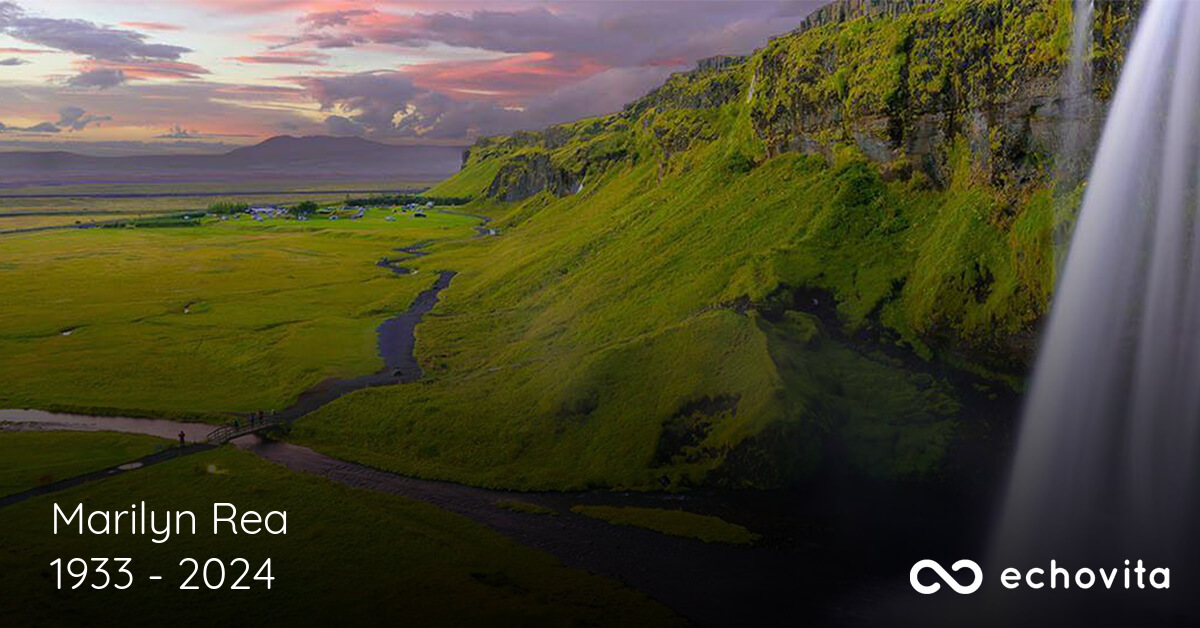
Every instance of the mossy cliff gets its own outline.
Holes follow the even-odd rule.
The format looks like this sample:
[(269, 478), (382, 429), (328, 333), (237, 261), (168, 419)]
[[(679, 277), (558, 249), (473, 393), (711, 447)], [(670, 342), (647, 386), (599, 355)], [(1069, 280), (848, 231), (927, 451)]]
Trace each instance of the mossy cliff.
[(616, 114), (485, 140), (470, 149), (461, 172), (432, 194), (476, 197), (470, 211), (491, 214), (501, 236), (436, 248), (428, 263), (461, 271), (434, 315), (418, 329), (418, 350), (430, 379), (420, 385), (364, 391), (331, 405), (298, 426), (297, 437), (345, 456), (410, 473), (492, 485), (537, 488), (598, 486), (777, 485), (826, 474), (925, 480), (969, 475), (986, 453), (998, 453), (1053, 285), (1056, 242), (1068, 231), (1081, 186), (1054, 186), (1055, 156), (1066, 129), (1091, 143), (1116, 80), (1138, 4), (1098, 2), (1086, 107), (1068, 106), (1060, 96), (1073, 26), (1069, 2), (1010, 0), (884, 3), (864, 1), (836, 4), (747, 58), (717, 58), (679, 75)]
[[(953, 144), (961, 138), (969, 148), (972, 171), (993, 185), (1004, 187), (1043, 182), (1044, 169), (1060, 151), (1066, 115), (1086, 111), (1083, 143), (1094, 143), (1102, 122), (1095, 104), (1110, 97), (1140, 2), (1099, 2), (1096, 14), (1090, 90), (1072, 96), (1086, 103), (1063, 103), (1063, 74), (1072, 41), (1073, 24), (1070, 1), (914, 2), (852, 2), (861, 13), (878, 6), (913, 5), (910, 11), (891, 18), (861, 17), (844, 21), (816, 20), (795, 34), (776, 39), (755, 57), (752, 73), (753, 96), (749, 102), (755, 128), (771, 155), (790, 150), (830, 153), (837, 145), (853, 145), (892, 171), (919, 170), (939, 185), (947, 185), (953, 173)], [(828, 6), (824, 13), (835, 14), (844, 3)]]

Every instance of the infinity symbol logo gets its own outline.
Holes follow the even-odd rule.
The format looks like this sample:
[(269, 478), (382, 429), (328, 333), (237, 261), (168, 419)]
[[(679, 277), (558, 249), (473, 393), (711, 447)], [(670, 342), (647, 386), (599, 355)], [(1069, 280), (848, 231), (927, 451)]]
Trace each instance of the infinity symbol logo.
[(958, 594), (969, 594), (978, 590), (982, 583), (982, 572), (978, 564), (973, 561), (966, 559), (959, 560), (952, 565), (954, 572), (967, 568), (974, 574), (974, 580), (967, 586), (962, 585), (936, 561), (925, 559), (914, 564), (910, 571), (910, 584), (918, 592), (922, 594), (931, 594), (940, 590), (941, 584), (936, 582), (930, 585), (925, 585), (920, 582), (918, 576), (923, 569), (931, 569), (951, 588)]

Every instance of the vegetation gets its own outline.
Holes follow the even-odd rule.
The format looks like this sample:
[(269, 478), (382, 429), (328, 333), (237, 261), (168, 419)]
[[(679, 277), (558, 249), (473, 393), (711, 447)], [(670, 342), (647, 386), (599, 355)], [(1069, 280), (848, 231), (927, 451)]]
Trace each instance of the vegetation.
[[(1029, 107), (1005, 108), (1009, 98), (1054, 98), (1070, 22), (1065, 3), (954, 0), (895, 17), (861, 18), (781, 36), (753, 55), (678, 75), (620, 113), (478, 141), (459, 174), (420, 197), (353, 199), (351, 203), (464, 202), (463, 211), (492, 217), (501, 237), (471, 238), (468, 218), (434, 213), (427, 224), (369, 218), (255, 227), (230, 221), (198, 228), (55, 235), (53, 240), (11, 238), (0, 256), (0, 300), (38, 305), (0, 315), (0, 404), (207, 412), (279, 407), (322, 378), (376, 370), (373, 327), (430, 283), (433, 269), (459, 272), (416, 333), (423, 382), (353, 392), (298, 422), (291, 436), (327, 453), (407, 474), (524, 489), (774, 486), (813, 478), (822, 471), (872, 478), (933, 481), (946, 477), (953, 453), (967, 433), (993, 435), (980, 402), (1018, 384), (1053, 286), (1055, 247), (1069, 230), (1080, 190), (1056, 197), (1049, 184), (1051, 158), (1028, 130)], [(410, 277), (367, 267), (393, 247), (436, 238)], [(1117, 2), (1098, 7), (1102, 37), (1121, 38)], [(1106, 61), (1119, 54), (1100, 42)]]
[(249, 210), (250, 205), (244, 202), (239, 202), (224, 201), (210, 204), (207, 209), (207, 213), (214, 215), (230, 215), (244, 213)]
[[(251, 180), (215, 183), (209, 182), (183, 182), (138, 184), (122, 183), (107, 183), (44, 186), (36, 185), (4, 188), (6, 193), (20, 196), (0, 199), (0, 221), (16, 214), (74, 214), (79, 216), (118, 213), (146, 216), (154, 214), (189, 211), (202, 212), (211, 204), (222, 203), (255, 205), (268, 203), (285, 204), (310, 200), (320, 203), (341, 202), (356, 190), (373, 189), (423, 189), (430, 184), (419, 182), (398, 182), (394, 180), (333, 181), (282, 179), (261, 179), (257, 177)], [(151, 198), (98, 196), (112, 194), (168, 194)], [(214, 192), (230, 195), (213, 197)], [(313, 194), (313, 190), (326, 193)]]
[[(110, 623), (143, 623), (147, 617), (169, 617), (174, 624), (233, 625), (268, 612), (273, 623), (377, 625), (381, 617), (402, 617), (413, 624), (630, 625), (670, 625), (681, 622), (667, 609), (610, 579), (563, 567), (551, 556), (521, 546), (479, 524), (424, 503), (345, 487), (307, 474), (296, 474), (233, 448), (221, 448), (0, 510), (0, 525), (6, 540), (0, 552), (0, 586), (15, 603), (0, 606), (0, 623), (7, 625), (62, 625), (100, 616)], [(153, 543), (150, 535), (79, 536), (70, 532), (48, 533), (50, 505), (84, 503), (87, 510), (128, 510), (132, 495), (153, 511), (192, 510), (197, 516), (196, 534), (177, 534), (164, 543)], [(130, 556), (137, 583), (126, 591), (80, 589), (56, 591), (50, 562), (59, 557)], [(207, 590), (181, 591), (177, 588), (189, 574), (179, 559), (190, 556), (200, 560), (246, 558), (256, 570), (268, 557), (272, 562), (272, 588), (246, 577), (251, 591)], [(287, 535), (212, 535), (211, 516), (213, 502), (232, 502), (240, 511), (287, 511)], [(145, 581), (147, 575), (162, 575), (163, 583)], [(204, 608), (204, 613), (182, 613), (180, 608)], [(228, 567), (227, 588), (237, 570)]]
[(291, 209), (293, 214), (303, 216), (309, 216), (317, 212), (320, 206), (316, 202), (309, 200), (297, 204)]
[(555, 510), (545, 506), (517, 500), (502, 500), (495, 503), (498, 508), (520, 513), (535, 514), (555, 516), (559, 513)]
[(734, 545), (750, 545), (761, 537), (742, 526), (729, 523), (718, 517), (691, 513), (683, 510), (650, 508), (576, 505), (571, 509), (574, 513), (603, 520), (615, 525), (626, 525), (644, 528), (675, 536), (698, 539), (707, 543), (722, 543)]
[[(188, 229), (55, 231), (6, 236), (0, 254), (0, 302), (22, 304), (21, 308), (0, 308), (0, 407), (32, 407), (85, 410), (89, 412), (208, 418), (227, 412), (282, 409), (302, 391), (324, 379), (370, 373), (383, 367), (376, 350), (375, 327), (390, 315), (400, 311), (435, 279), (430, 271), (401, 276), (374, 265), (382, 257), (396, 255), (392, 249), (422, 241), (470, 236), (474, 219), (437, 212), (422, 220), (385, 221), (382, 211), (354, 221), (212, 220)], [(415, 268), (429, 268), (419, 260), (409, 264)]]
[[(1007, 126), (981, 145), (965, 131), (927, 138), (930, 154), (877, 154), (880, 144), (903, 138), (916, 110), (967, 116), (956, 103), (998, 103), (1061, 69), (1069, 13), (1057, 4), (1020, 1), (994, 21), (1000, 2), (936, 4), (898, 18), (860, 19), (782, 37), (743, 62), (675, 77), (621, 113), (478, 142), (460, 174), (430, 191), (476, 196), (466, 210), (496, 217), (502, 237), (440, 244), (427, 261), (460, 271), (434, 316), (416, 331), (427, 380), (420, 385), (359, 391), (300, 421), (294, 437), (332, 454), (411, 474), (525, 489), (687, 486), (703, 483), (764, 486), (811, 478), (824, 467), (873, 478), (935, 480), (946, 476), (948, 458), (970, 419), (975, 433), (988, 433), (981, 411), (966, 404), (1018, 384), (1053, 284), (1055, 244), (1067, 230), (1079, 195), (1053, 196), (1046, 158)], [(853, 125), (882, 115), (901, 126), (861, 141)]]
[(16, 493), (35, 487), (137, 459), (170, 445), (168, 441), (148, 436), (100, 432), (71, 432), (38, 431), (34, 432), (0, 432), (0, 458), (4, 463), (0, 468), (0, 496)]
[(375, 195), (364, 198), (347, 198), (345, 203), (352, 206), (375, 207), (403, 205), (415, 203), (424, 204), (428, 202), (433, 202), (437, 205), (444, 206), (450, 206), (463, 205), (469, 202), (469, 198), (433, 195), (397, 194), (385, 195)]

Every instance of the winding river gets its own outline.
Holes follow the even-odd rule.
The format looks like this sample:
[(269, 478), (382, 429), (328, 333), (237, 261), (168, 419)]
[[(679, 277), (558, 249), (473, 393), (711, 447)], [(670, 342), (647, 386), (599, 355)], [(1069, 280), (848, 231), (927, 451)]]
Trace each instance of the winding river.
[[(566, 566), (612, 577), (644, 592), (696, 623), (721, 625), (790, 623), (799, 617), (826, 621), (840, 612), (830, 599), (839, 593), (837, 578), (821, 571), (797, 566), (829, 566), (833, 557), (845, 559), (840, 542), (815, 544), (811, 540), (811, 513), (775, 512), (781, 504), (790, 509), (805, 501), (739, 492), (693, 491), (688, 494), (608, 492), (530, 493), (484, 489), (455, 483), (414, 478), (327, 456), (308, 448), (251, 434), (231, 441), (233, 445), (297, 472), (311, 473), (348, 486), (420, 500), (467, 517), (529, 547), (554, 555)], [(54, 413), (40, 410), (0, 409), (0, 431), (26, 430), (110, 431), (152, 435), (175, 440), (181, 430), (193, 446), (166, 448), (149, 456), (0, 498), (1, 507), (211, 449), (204, 441), (213, 425), (153, 419)], [(425, 314), (432, 310), (456, 273), (442, 270), (432, 286), (419, 294), (405, 311), (382, 322), (377, 329), (378, 350), (386, 366), (376, 373), (351, 378), (326, 380), (306, 391), (280, 415), (293, 421), (354, 390), (416, 381), (423, 376), (414, 352), (414, 329)], [(579, 504), (678, 508), (686, 503), (689, 511), (717, 515), (746, 525), (774, 540), (756, 547), (735, 547), (670, 536), (639, 528), (614, 525), (571, 512), (571, 506)], [(402, 263), (423, 255), (421, 243), (395, 250), (406, 257), (382, 259), (376, 264), (400, 275), (414, 272)], [(502, 500), (520, 500), (553, 509), (559, 516), (509, 511), (496, 505)], [(497, 232), (478, 227), (479, 238)]]

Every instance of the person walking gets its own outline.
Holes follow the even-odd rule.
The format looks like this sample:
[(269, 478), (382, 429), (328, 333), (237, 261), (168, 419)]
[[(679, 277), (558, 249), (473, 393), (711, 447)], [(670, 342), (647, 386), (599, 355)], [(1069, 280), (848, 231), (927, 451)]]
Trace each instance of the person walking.
[(178, 433), (179, 445), (181, 449), (185, 447), (185, 432), (182, 430)]

